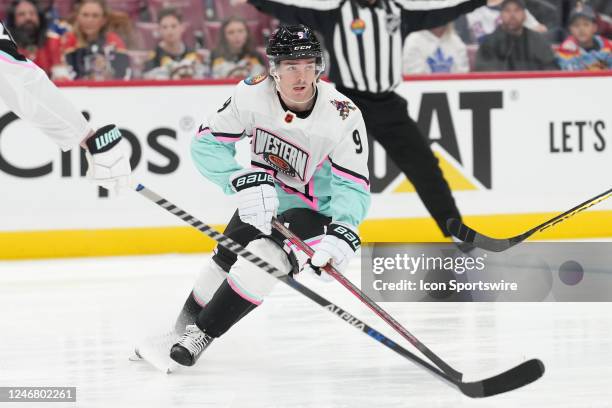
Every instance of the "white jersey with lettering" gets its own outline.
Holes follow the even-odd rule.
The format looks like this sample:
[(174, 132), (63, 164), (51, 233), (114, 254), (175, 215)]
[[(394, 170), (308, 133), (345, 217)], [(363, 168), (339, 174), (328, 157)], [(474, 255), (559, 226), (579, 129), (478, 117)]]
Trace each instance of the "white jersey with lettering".
[(0, 99), (14, 112), (20, 117), (38, 127), (58, 144), (64, 150), (68, 150), (78, 145), (92, 130), (90, 126), (81, 114), (48, 78), (45, 72), (18, 52), (17, 48), (8, 31), (0, 21)]
[(259, 76), (246, 79), (237, 85), (232, 96), (203, 122), (192, 144), (192, 156), (198, 169), (204, 176), (217, 184), (228, 194), (233, 193), (229, 180), (231, 175), (242, 168), (235, 159), (235, 143), (244, 138), (249, 138), (251, 145), (251, 167), (264, 169), (274, 176), (280, 203), (279, 214), (290, 208), (309, 208), (331, 217), (335, 221), (358, 226), (365, 217), (370, 203), (368, 168), (368, 146), (366, 130), (360, 110), (345, 96), (340, 93), (330, 84), (320, 81), (316, 85), (316, 98), (313, 108), (307, 116), (290, 111), (281, 101), (272, 78), (265, 76)]

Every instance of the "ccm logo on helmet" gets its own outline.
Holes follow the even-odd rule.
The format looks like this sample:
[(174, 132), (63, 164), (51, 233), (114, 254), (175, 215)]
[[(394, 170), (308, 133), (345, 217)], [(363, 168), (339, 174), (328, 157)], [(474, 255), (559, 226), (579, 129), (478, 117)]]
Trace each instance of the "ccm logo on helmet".
[(292, 49), (297, 50), (305, 50), (310, 49), (313, 47), (310, 45), (304, 45), (300, 46), (296, 46)]

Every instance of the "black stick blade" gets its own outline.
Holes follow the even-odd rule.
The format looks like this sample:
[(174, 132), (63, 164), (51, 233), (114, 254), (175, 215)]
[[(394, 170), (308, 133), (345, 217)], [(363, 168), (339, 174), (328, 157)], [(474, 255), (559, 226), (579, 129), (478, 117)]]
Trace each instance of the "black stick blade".
[(462, 383), (458, 384), (460, 390), (466, 395), (473, 398), (478, 398), (487, 397), (507, 392), (522, 387), (535, 381), (543, 375), (545, 370), (544, 365), (539, 359), (532, 359), (521, 364), (507, 371), (493, 377), (481, 381), (466, 383)]
[(521, 241), (516, 242), (512, 239), (497, 239), (489, 237), (478, 232), (463, 223), (457, 219), (452, 218), (447, 221), (447, 227), (449, 232), (454, 236), (464, 242), (479, 248), (494, 252), (501, 252)]

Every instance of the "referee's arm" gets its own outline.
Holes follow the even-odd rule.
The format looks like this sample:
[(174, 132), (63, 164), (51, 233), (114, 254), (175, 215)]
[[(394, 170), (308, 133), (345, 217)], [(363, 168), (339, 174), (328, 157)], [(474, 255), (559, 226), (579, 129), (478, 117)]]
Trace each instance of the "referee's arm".
[(410, 10), (402, 7), (401, 13), (402, 25), (402, 32), (404, 37), (412, 32), (422, 30), (438, 27), (446, 24), (462, 15), (470, 12), (477, 8), (486, 5), (487, 0), (469, 0), (451, 7), (425, 10)]
[(248, 0), (248, 3), (252, 5), (262, 12), (272, 16), (287, 24), (303, 24), (317, 30), (335, 21), (335, 15), (341, 2), (340, 0), (331, 0), (327, 1), (315, 0)]

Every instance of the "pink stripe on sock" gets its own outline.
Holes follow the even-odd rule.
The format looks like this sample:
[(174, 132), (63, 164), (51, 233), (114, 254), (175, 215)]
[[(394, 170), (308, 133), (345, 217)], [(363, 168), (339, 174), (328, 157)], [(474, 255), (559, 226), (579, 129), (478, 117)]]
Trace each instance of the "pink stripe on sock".
[(227, 280), (230, 286), (239, 296), (248, 301), (256, 305), (260, 305), (262, 302), (262, 300), (258, 300), (248, 294), (244, 291), (228, 276)]
[(194, 299), (201, 307), (205, 307), (207, 303), (203, 299), (199, 297), (195, 291), (194, 289), (193, 293)]

